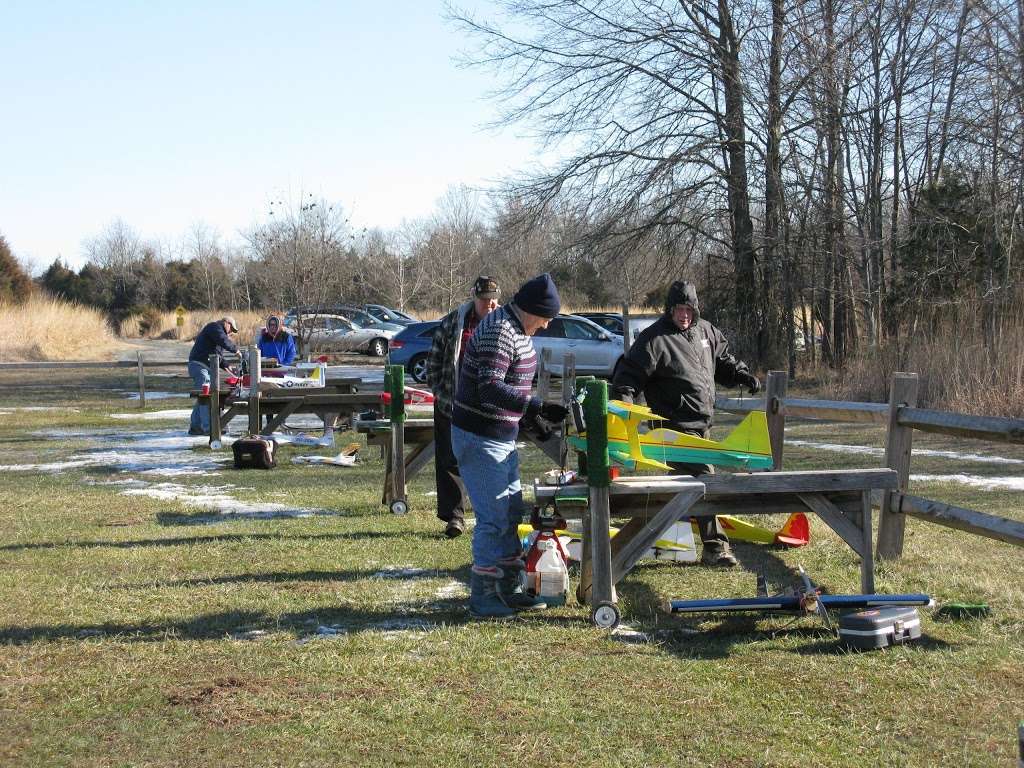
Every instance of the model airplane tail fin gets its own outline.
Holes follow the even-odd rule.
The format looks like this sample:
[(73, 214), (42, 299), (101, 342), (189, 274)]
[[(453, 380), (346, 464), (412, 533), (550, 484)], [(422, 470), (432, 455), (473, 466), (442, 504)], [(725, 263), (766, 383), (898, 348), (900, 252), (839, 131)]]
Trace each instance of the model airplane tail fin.
[(752, 411), (721, 443), (721, 447), (726, 450), (766, 455), (771, 456), (771, 448), (765, 413), (761, 411)]
[(806, 546), (809, 542), (810, 533), (809, 528), (809, 523), (805, 514), (801, 512), (795, 512), (790, 515), (783, 526), (775, 535), (775, 543), (793, 547)]

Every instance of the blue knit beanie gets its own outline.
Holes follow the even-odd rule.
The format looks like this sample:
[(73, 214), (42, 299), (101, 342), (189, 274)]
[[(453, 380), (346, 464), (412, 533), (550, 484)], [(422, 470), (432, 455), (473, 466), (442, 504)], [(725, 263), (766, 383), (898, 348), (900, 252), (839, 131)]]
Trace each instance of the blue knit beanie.
[(549, 273), (544, 273), (529, 280), (522, 285), (514, 296), (513, 301), (517, 307), (528, 313), (545, 318), (553, 318), (557, 316), (561, 306), (560, 297), (554, 282)]

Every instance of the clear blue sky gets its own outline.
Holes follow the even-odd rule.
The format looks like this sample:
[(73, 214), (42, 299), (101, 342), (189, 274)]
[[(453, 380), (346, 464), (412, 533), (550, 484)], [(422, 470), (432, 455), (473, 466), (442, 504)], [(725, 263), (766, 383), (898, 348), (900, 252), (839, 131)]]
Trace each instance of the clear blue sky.
[[(82, 262), (82, 242), (120, 218), (146, 238), (178, 240), (194, 222), (207, 222), (228, 240), (265, 214), (271, 197), (303, 191), (341, 203), (359, 226), (396, 227), (402, 220), (428, 216), (436, 200), (453, 184), (481, 185), (529, 162), (533, 145), (507, 131), (498, 134), (482, 128), (497, 112), (485, 93), (496, 84), (488, 73), (458, 69), (453, 58), (471, 43), (444, 18), (441, 0), (358, 0), (270, 2), (4, 0), (0, 5), (0, 106), (0, 230), (18, 257), (43, 269), (58, 255), (77, 268)], [(487, 0), (467, 3), (486, 14)]]

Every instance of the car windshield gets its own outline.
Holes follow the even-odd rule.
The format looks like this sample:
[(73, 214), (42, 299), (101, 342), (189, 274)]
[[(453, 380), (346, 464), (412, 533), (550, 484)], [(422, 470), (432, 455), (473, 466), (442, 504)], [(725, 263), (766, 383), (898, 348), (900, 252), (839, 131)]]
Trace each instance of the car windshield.
[(365, 312), (357, 310), (354, 310), (345, 312), (346, 317), (355, 324), (361, 327), (367, 327), (375, 325), (379, 322), (370, 315)]

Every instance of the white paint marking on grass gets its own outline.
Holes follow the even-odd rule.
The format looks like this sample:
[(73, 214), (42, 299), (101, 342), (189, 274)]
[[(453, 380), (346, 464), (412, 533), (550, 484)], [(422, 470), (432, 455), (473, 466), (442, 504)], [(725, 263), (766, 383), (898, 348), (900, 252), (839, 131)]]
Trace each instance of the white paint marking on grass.
[(1024, 477), (986, 477), (974, 475), (959, 474), (936, 475), (930, 474), (910, 474), (910, 481), (924, 483), (931, 482), (960, 484), (979, 489), (992, 491), (997, 490), (1007, 490), (1024, 491)]
[(122, 420), (186, 420), (190, 418), (191, 414), (191, 409), (170, 409), (166, 410), (138, 413), (117, 413), (109, 414), (110, 418)]
[[(960, 453), (955, 451), (919, 448), (914, 448), (913, 452), (915, 456), (928, 456), (980, 463), (1001, 464), (1024, 464), (1024, 460), (999, 456), (970, 453)], [(785, 442), (790, 445), (810, 447), (833, 452), (853, 454), (863, 454), (875, 456), (884, 456), (885, 452), (883, 448), (870, 446), (862, 446), (826, 443), (787, 438)]]

